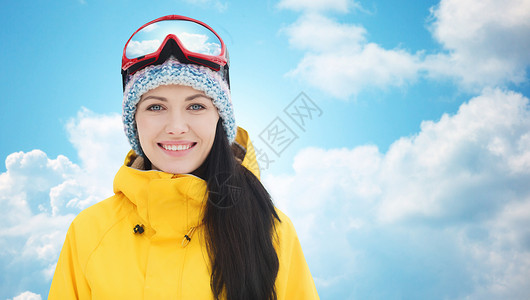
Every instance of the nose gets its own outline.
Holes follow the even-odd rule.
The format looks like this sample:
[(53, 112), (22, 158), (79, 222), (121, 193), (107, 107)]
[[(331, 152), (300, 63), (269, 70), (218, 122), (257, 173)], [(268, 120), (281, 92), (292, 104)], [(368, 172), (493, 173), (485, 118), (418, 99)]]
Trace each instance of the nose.
[(169, 114), (167, 120), (165, 128), (166, 133), (176, 135), (188, 132), (189, 129), (189, 125), (184, 115), (177, 111), (178, 112), (173, 112)]

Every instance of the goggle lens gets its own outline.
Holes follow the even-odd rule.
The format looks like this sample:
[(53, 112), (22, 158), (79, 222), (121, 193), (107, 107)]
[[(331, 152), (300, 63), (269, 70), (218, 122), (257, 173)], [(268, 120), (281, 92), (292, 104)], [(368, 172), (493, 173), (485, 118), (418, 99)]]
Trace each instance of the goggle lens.
[(128, 59), (132, 59), (147, 55), (156, 52), (169, 34), (175, 35), (185, 49), (191, 52), (207, 55), (217, 56), (221, 54), (222, 49), (221, 42), (215, 34), (207, 28), (197, 23), (184, 20), (163, 20), (149, 25), (138, 31), (131, 39), (127, 45), (125, 54)]

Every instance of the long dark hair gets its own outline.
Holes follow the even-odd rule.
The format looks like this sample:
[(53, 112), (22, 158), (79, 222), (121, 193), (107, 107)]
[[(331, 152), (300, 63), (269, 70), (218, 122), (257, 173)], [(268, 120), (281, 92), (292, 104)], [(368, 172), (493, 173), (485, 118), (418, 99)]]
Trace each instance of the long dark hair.
[(251, 299), (276, 300), (275, 282), (279, 267), (279, 261), (274, 246), (275, 231), (274, 226), (276, 220), (280, 221), (274, 207), (270, 196), (257, 177), (238, 162), (230, 145), (220, 119), (219, 119), (212, 148), (204, 164), (203, 176), (207, 183), (209, 194), (203, 217), (203, 224), (205, 228), (205, 238), (211, 265), (211, 289), (216, 300), (224, 297), (228, 300)]

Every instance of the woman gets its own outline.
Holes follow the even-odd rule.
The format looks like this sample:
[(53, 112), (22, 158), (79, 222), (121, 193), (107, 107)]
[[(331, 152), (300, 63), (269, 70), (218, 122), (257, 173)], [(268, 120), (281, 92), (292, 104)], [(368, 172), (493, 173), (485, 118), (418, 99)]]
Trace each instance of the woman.
[(230, 98), (227, 51), (222, 40), (207, 24), (186, 17), (171, 15), (147, 23), (135, 32), (126, 44), (122, 61), (122, 75), (124, 88), (123, 117), (126, 134), (132, 147), (114, 181), (115, 195), (81, 212), (70, 226), (53, 279), (48, 299), (319, 299), (293, 226), (289, 219), (274, 207), (269, 195), (260, 182), (254, 151), (246, 132), (236, 126)]

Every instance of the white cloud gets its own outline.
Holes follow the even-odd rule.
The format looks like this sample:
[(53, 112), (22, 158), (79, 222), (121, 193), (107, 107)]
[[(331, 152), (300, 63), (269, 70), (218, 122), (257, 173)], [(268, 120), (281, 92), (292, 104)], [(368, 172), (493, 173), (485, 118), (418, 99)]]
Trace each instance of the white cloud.
[[(67, 125), (67, 129), (70, 141), (74, 146), (78, 152), (82, 167), (92, 172), (97, 172), (102, 167), (106, 168), (110, 166), (121, 166), (124, 158), (123, 152), (130, 149), (123, 131), (123, 124), (121, 120), (121, 115), (117, 114), (105, 115), (98, 115), (83, 107), (78, 113), (77, 117), (69, 121)], [(107, 151), (111, 144), (112, 151)]]
[(38, 294), (33, 293), (29, 291), (26, 291), (17, 296), (12, 299), (15, 300), (40, 300), (42, 299), (40, 295)]
[(343, 1), (315, 1), (283, 0), (277, 5), (281, 8), (302, 11), (297, 21), (281, 29), (287, 36), (292, 47), (304, 50), (305, 54), (295, 69), (291, 70), (288, 74), (299, 78), (339, 98), (348, 98), (362, 90), (376, 88), (399, 87), (412, 83), (421, 75), (434, 80), (442, 78), (452, 80), (462, 88), (469, 91), (478, 92), (485, 87), (503, 86), (508, 83), (521, 83), (527, 79), (526, 69), (530, 64), (530, 1), (513, 0), (500, 2), (493, 0), (471, 0), (467, 1), (449, 0), (442, 0), (439, 5), (431, 9), (429, 28), (434, 38), (441, 46), (438, 52), (426, 55), (422, 48), (415, 52), (399, 48), (387, 49), (368, 40), (366, 29), (361, 25), (335, 21), (324, 14), (329, 11), (348, 12), (353, 2)]
[(162, 41), (158, 40), (144, 40), (140, 41), (130, 40), (127, 46), (126, 52), (126, 56), (129, 58), (133, 58), (152, 53), (156, 51), (160, 46)]
[(80, 170), (78, 166), (74, 164), (64, 156), (60, 156), (53, 160), (49, 159), (44, 152), (38, 150), (34, 150), (27, 153), (19, 152), (9, 155), (6, 159), (6, 172), (0, 175), (0, 205), (5, 208), (1, 211), (0, 215), (5, 225), (9, 226), (14, 224), (18, 224), (29, 216), (50, 211), (50, 204), (48, 200), (48, 196), (50, 189), (59, 184), (66, 179), (78, 174)]
[(374, 43), (366, 43), (366, 31), (363, 27), (349, 24), (342, 24), (320, 15), (314, 14), (308, 14), (303, 16), (293, 24), (281, 30), (288, 35), (290, 46), (307, 51), (295, 69), (287, 75), (298, 77), (323, 90), (339, 98), (347, 98), (358, 93), (361, 89), (372, 88), (384, 88), (390, 86), (395, 86), (399, 87), (413, 81), (417, 78), (420, 62), (418, 55), (413, 55), (401, 49), (387, 50)]
[(477, 87), (501, 84), (507, 82), (519, 83), (526, 79), (525, 69), (530, 63), (530, 2), (518, 0), (501, 1), (487, 0), (460, 1), (455, 0), (442, 0), (439, 5), (431, 10), (433, 21), (431, 25), (431, 31), (434, 37), (449, 53), (442, 53), (428, 57), (426, 61), (426, 69), (429, 70), (431, 76), (449, 76), (454, 77), (468, 87)]
[[(462, 237), (462, 248), (471, 257), (481, 264), (475, 264), (476, 272), (483, 272), (483, 276), (476, 278), (476, 288), (471, 295), (471, 299), (525, 299), (529, 296), (528, 282), (530, 266), (530, 257), (529, 253), (530, 245), (530, 196), (522, 197), (521, 201), (515, 201), (508, 203), (501, 209), (496, 217), (485, 222), (485, 227), (490, 230), (483, 232), (485, 228), (479, 228), (477, 233), (473, 232), (478, 229), (470, 229)], [(481, 235), (488, 235), (481, 239)]]
[(160, 27), (159, 23), (153, 23), (143, 28), (140, 32), (151, 32), (156, 29), (159, 29)]
[(211, 55), (219, 55), (221, 52), (221, 46), (219, 42), (208, 42), (209, 37), (207, 35), (203, 34), (186, 33), (182, 33), (179, 37), (181, 42), (183, 43), (188, 50), (200, 53)]
[[(67, 129), (70, 141), (76, 149), (81, 162), (81, 167), (83, 170), (75, 181), (87, 188), (90, 199), (79, 200), (69, 204), (75, 206), (87, 206), (78, 201), (92, 203), (106, 197), (112, 193), (112, 184), (114, 176), (119, 168), (123, 163), (125, 155), (128, 151), (130, 147), (123, 131), (123, 124), (121, 120), (121, 115), (116, 114), (108, 115), (98, 115), (84, 108), (78, 114), (76, 118), (69, 121), (67, 125)], [(71, 182), (57, 188), (58, 189), (75, 194), (75, 183)]]
[[(0, 298), (11, 296), (2, 294), (8, 291), (8, 287), (25, 282), (24, 288), (30, 287), (35, 290), (35, 286), (46, 292), (53, 274), (54, 266), (63, 243), (67, 229), (76, 214), (85, 208), (111, 195), (113, 178), (129, 148), (123, 133), (120, 115), (97, 115), (83, 108), (75, 118), (68, 122), (67, 129), (71, 142), (78, 151), (81, 165), (74, 164), (67, 157), (59, 155), (56, 159), (51, 159), (41, 150), (13, 153), (6, 158), (6, 172), (0, 174), (0, 217), (3, 229), (0, 233), (0, 272), (11, 275), (0, 283)], [(25, 292), (14, 299), (37, 299), (35, 294)]]
[(363, 27), (350, 24), (341, 24), (323, 16), (316, 14), (309, 14), (301, 17), (293, 24), (282, 30), (289, 36), (289, 43), (295, 48), (317, 52), (330, 52), (335, 51), (340, 52), (344, 52), (349, 50), (353, 52), (360, 52), (363, 46), (366, 42), (366, 31)]
[[(530, 144), (530, 119), (529, 100), (520, 94), (496, 89), (486, 91), (462, 105), (455, 115), (445, 115), (437, 122), (425, 121), (417, 135), (402, 138), (394, 142), (386, 153), (382, 153), (374, 146), (362, 146), (351, 149), (325, 149), (308, 148), (297, 154), (293, 166), (295, 175), (266, 175), (264, 180), (276, 202), (294, 221), (322, 297), (333, 299), (522, 299), (530, 293), (527, 283), (530, 273)], [(346, 292), (344, 286), (354, 287)]]
[[(497, 90), (486, 90), (483, 94), (462, 105), (455, 116), (444, 115), (439, 122), (426, 121), (421, 124), (421, 133), (412, 138), (403, 138), (393, 144), (388, 151), (383, 171), (386, 186), (401, 192), (397, 194), (393, 192), (383, 199), (379, 212), (379, 217), (386, 222), (413, 216), (435, 218), (482, 218), (488, 216), (507, 200), (502, 195), (508, 183), (515, 179), (529, 175), (530, 166), (528, 140), (530, 133), (530, 114), (528, 110), (528, 99), (519, 94)], [(466, 197), (477, 198), (475, 202), (462, 202)], [(486, 182), (488, 189), (480, 189)], [(462, 215), (455, 215), (455, 211), (459, 211)], [(398, 199), (396, 195), (400, 195), (404, 200)], [(519, 186), (511, 188), (523, 188)]]

